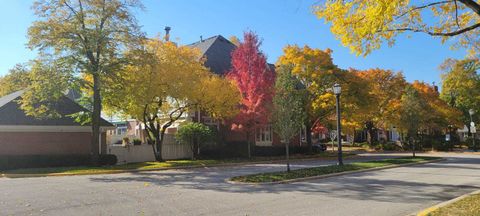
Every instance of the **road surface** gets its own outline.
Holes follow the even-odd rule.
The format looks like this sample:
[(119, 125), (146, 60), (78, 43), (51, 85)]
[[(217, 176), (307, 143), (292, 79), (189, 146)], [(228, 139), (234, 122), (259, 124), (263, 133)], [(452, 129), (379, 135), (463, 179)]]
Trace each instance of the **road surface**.
[[(283, 164), (261, 164), (231, 167), (206, 168), (106, 175), (29, 178), (18, 179), (0, 178), (0, 215), (156, 215), (314, 215), (405, 215), (466, 193), (480, 189), (480, 155), (456, 154), (443, 154), (448, 160), (442, 162), (346, 175), (336, 177), (279, 185), (242, 185), (225, 183), (225, 179), (234, 176), (258, 172), (273, 171), (284, 169)], [(293, 168), (299, 168), (331, 164), (336, 161), (303, 161), (294, 163)], [(356, 160), (370, 160), (394, 156), (379, 154), (367, 154)]]

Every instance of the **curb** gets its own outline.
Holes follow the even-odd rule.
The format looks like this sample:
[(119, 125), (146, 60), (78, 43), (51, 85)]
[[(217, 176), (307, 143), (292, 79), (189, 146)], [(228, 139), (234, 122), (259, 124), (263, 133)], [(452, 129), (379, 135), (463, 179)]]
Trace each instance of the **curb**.
[(444, 207), (451, 204), (468, 197), (473, 195), (480, 194), (480, 190), (478, 190), (473, 192), (472, 192), (447, 201), (443, 202), (428, 208), (420, 211), (416, 213), (413, 213), (406, 216), (426, 216), (436, 210), (442, 207)]
[[(155, 171), (174, 170), (192, 169), (199, 168), (206, 168), (225, 167), (240, 166), (256, 164), (265, 164), (282, 163), (287, 161), (285, 160), (272, 160), (270, 161), (256, 161), (233, 163), (228, 163), (208, 165), (195, 165), (191, 166), (171, 167), (158, 168), (146, 169), (118, 170), (102, 171), (91, 173), (61, 173), (39, 174), (7, 174), (9, 173), (0, 174), (0, 178), (20, 178), (41, 177), (55, 177), (68, 176), (91, 175), (111, 174), (128, 173), (134, 173)], [(302, 158), (290, 160), (291, 162), (300, 161), (324, 160), (329, 158), (319, 158)], [(358, 155), (351, 155), (346, 158), (354, 158), (359, 157)]]
[(373, 168), (358, 170), (335, 173), (323, 175), (300, 178), (293, 179), (273, 182), (257, 183), (251, 183), (241, 182), (231, 181), (230, 178), (224, 180), (228, 183), (234, 184), (251, 185), (267, 185), (286, 184), (304, 181), (311, 180), (321, 179), (339, 176), (344, 175), (360, 173), (388, 169), (400, 167), (418, 165), (443, 161), (447, 160), (443, 158), (439, 158), (441, 159), (438, 159), (427, 161), (409, 163), (393, 165), (390, 165), (382, 167)]

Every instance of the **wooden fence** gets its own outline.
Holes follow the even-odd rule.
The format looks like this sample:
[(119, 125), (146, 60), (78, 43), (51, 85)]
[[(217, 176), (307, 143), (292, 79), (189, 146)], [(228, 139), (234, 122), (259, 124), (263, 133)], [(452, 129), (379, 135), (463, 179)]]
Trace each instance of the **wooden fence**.
[[(145, 144), (140, 145), (128, 145), (124, 146), (120, 145), (109, 145), (107, 153), (116, 155), (118, 160), (118, 164), (141, 162), (155, 161), (153, 150), (151, 145)], [(166, 134), (164, 140), (162, 147), (162, 155), (163, 159), (168, 160), (180, 159), (191, 158), (192, 154), (190, 146), (191, 145), (178, 143), (175, 139), (174, 135)]]

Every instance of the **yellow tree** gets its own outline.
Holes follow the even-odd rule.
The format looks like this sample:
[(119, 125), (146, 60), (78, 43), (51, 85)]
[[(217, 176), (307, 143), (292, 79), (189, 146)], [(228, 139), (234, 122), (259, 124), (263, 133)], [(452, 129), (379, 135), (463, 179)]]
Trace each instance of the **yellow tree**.
[(382, 44), (387, 43), (393, 45), (397, 36), (403, 33), (410, 32), (416, 32), (425, 33), (434, 37), (440, 37), (444, 43), (448, 38), (454, 40), (456, 45), (466, 47), (472, 54), (480, 52), (480, 47), (478, 34), (480, 33), (480, 6), (477, 0), (446, 0), (424, 1), (398, 0), (326, 0), (325, 3), (314, 6), (314, 13), (320, 18), (331, 24), (331, 31), (341, 42), (344, 46), (349, 47), (351, 51), (359, 55), (368, 55), (371, 51), (379, 48)]
[(461, 111), (451, 106), (446, 102), (440, 99), (440, 94), (435, 88), (435, 87), (420, 81), (414, 81), (412, 84), (413, 88), (415, 88), (419, 94), (428, 106), (428, 114), (426, 117), (425, 124), (421, 126), (423, 126), (423, 128), (431, 132), (440, 132), (444, 129), (448, 127), (448, 125), (461, 126), (461, 119), (462, 115)]
[(353, 135), (354, 141), (355, 139), (356, 130), (364, 128), (365, 122), (369, 120), (369, 114), (374, 110), (377, 105), (374, 95), (370, 94), (372, 80), (363, 79), (360, 72), (352, 69), (336, 73), (337, 81), (342, 87), (342, 94), (341, 98), (342, 110), (342, 125), (347, 133)]
[(240, 99), (240, 95), (234, 84), (223, 78), (210, 73), (203, 65), (199, 51), (185, 46), (178, 46), (171, 42), (166, 42), (156, 39), (147, 41), (143, 50), (131, 50), (128, 55), (135, 63), (118, 72), (117, 77), (122, 77), (121, 81), (117, 79), (109, 80), (104, 99), (110, 110), (120, 111), (127, 116), (131, 116), (142, 121), (145, 125), (147, 137), (152, 144), (156, 160), (163, 161), (161, 149), (166, 129), (178, 120), (185, 117), (190, 112), (196, 110), (206, 111), (216, 119), (230, 117), (236, 114)]
[(391, 107), (394, 100), (399, 100), (407, 83), (401, 73), (397, 73), (390, 70), (385, 70), (377, 68), (361, 71), (356, 71), (358, 77), (368, 82), (367, 86), (371, 103), (369, 109), (362, 113), (365, 128), (367, 131), (367, 140), (370, 145), (373, 141), (374, 127), (388, 127), (387, 123), (389, 122), (389, 116), (392, 116), (387, 112), (395, 112)]
[(277, 65), (292, 67), (292, 74), (296, 76), (306, 88), (307, 99), (305, 104), (307, 113), (307, 117), (305, 123), (307, 135), (307, 144), (311, 145), (311, 130), (318, 124), (326, 124), (334, 117), (335, 103), (335, 97), (331, 89), (336, 82), (342, 86), (342, 112), (344, 116), (342, 122), (346, 132), (350, 134), (355, 134), (355, 130), (361, 128), (363, 115), (372, 104), (369, 96), (368, 87), (369, 82), (359, 77), (356, 71), (341, 70), (334, 64), (331, 55), (332, 51), (328, 49), (326, 50), (315, 49), (305, 46), (301, 48), (295, 45), (284, 47), (284, 55), (279, 58)]
[[(450, 126), (459, 126), (461, 123), (460, 119), (461, 113), (459, 110), (449, 105), (439, 97), (439, 92), (432, 86), (423, 82), (415, 81), (412, 83), (407, 85), (400, 98), (393, 100), (388, 108), (388, 122), (395, 125), (403, 135), (407, 136), (404, 138), (418, 138), (418, 135), (428, 134), (433, 135), (439, 134)], [(408, 140), (404, 139), (404, 141), (412, 141)]]
[(333, 62), (331, 55), (332, 51), (328, 49), (326, 50), (315, 49), (308, 46), (300, 47), (296, 45), (288, 45), (283, 49), (284, 53), (278, 60), (277, 65), (278, 66), (292, 67), (292, 74), (297, 77), (306, 89), (306, 104), (305, 104), (307, 115), (305, 123), (306, 129), (306, 137), (307, 145), (311, 148), (312, 143), (311, 132), (314, 124), (328, 119), (334, 110), (335, 102), (335, 98), (333, 94), (329, 89), (332, 87), (336, 80), (335, 72), (339, 70)]

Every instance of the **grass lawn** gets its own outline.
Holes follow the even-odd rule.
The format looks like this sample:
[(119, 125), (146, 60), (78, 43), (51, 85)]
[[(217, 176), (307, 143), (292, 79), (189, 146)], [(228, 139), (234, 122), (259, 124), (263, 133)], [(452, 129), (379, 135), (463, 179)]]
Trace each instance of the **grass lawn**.
[[(35, 168), (0, 171), (0, 176), (3, 174), (46, 174), (44, 175), (53, 174), (91, 174), (124, 171), (130, 171), (154, 169), (169, 168), (192, 166), (208, 166), (232, 163), (255, 162), (283, 160), (284, 156), (278, 156), (274, 157), (258, 157), (250, 159), (239, 158), (237, 159), (209, 160), (174, 160), (162, 162), (149, 162), (135, 163), (111, 166), (93, 167), (84, 166), (70, 167)], [(325, 159), (337, 157), (335, 152), (323, 152), (312, 155), (293, 155), (291, 159), (305, 159), (312, 158)], [(355, 154), (348, 154), (345, 156), (352, 156)]]
[(284, 171), (280, 172), (263, 173), (236, 177), (231, 178), (232, 181), (242, 182), (249, 183), (261, 183), (274, 182), (293, 179), (324, 175), (328, 174), (365, 169), (381, 167), (392, 165), (419, 162), (430, 161), (428, 160), (440, 159), (437, 157), (401, 157), (403, 158), (390, 159), (374, 161), (364, 162), (358, 162), (354, 163), (346, 164), (342, 166), (334, 165), (318, 167), (293, 170), (289, 172)]
[(469, 196), (456, 202), (446, 206), (440, 208), (426, 215), (431, 216), (455, 216), (459, 215), (464, 216), (476, 216), (480, 215), (480, 194), (474, 194), (476, 195)]

